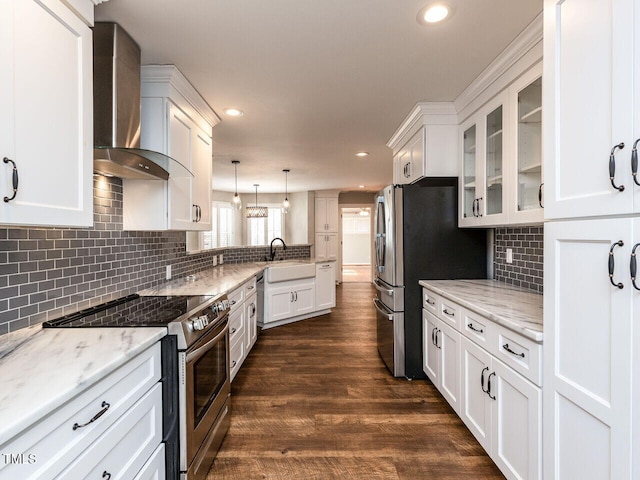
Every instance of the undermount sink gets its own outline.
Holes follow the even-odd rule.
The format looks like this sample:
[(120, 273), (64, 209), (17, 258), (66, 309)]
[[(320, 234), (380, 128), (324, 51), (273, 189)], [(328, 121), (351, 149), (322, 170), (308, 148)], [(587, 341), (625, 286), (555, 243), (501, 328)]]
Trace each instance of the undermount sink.
[(269, 265), (265, 272), (265, 280), (270, 283), (280, 282), (305, 278), (315, 277), (315, 264), (311, 263), (287, 263), (285, 264)]

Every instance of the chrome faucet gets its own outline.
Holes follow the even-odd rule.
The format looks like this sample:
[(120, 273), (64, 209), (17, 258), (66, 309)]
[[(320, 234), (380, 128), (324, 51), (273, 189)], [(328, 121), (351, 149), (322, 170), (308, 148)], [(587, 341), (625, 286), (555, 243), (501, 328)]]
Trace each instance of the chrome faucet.
[(274, 248), (273, 244), (277, 239), (281, 242), (283, 246), (283, 250), (284, 250), (288, 249), (283, 239), (279, 237), (276, 237), (271, 241), (270, 246), (270, 261), (273, 261), (276, 253), (276, 249)]

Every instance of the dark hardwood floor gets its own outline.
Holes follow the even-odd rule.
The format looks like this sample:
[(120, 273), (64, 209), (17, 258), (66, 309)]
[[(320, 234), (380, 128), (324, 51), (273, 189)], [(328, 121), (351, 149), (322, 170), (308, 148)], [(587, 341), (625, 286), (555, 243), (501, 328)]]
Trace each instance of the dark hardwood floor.
[(260, 332), (257, 342), (232, 385), (232, 409), (231, 426), (207, 479), (222, 479), (504, 479), (498, 469), (434, 387), (425, 380), (393, 379), (379, 357), (376, 348), (375, 311), (371, 301), (376, 290), (368, 283), (349, 283), (337, 287), (337, 306), (331, 314)]

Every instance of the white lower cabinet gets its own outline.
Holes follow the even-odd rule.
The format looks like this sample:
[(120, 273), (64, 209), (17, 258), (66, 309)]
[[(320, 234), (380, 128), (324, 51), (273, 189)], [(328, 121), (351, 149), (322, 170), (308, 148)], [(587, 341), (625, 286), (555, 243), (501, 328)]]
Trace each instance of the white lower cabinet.
[(257, 288), (256, 276), (249, 280), (229, 293), (228, 297), (231, 305), (230, 309), (229, 320), (230, 362), (231, 382), (235, 379), (236, 375), (257, 339), (257, 319), (258, 315)]
[(309, 313), (315, 310), (315, 282), (311, 279), (305, 279), (301, 281), (293, 281), (281, 282), (278, 286), (269, 288), (265, 296), (265, 320), (273, 322)]
[(316, 233), (315, 256), (318, 260), (337, 260), (338, 256), (338, 234), (329, 232), (329, 233)]
[(460, 414), (460, 347), (461, 334), (423, 308), (423, 343), (424, 353), (424, 371), (452, 407), (456, 413)]
[(429, 310), (423, 308), (423, 333), (424, 371), (502, 472), (509, 479), (542, 479), (542, 430), (541, 345), (424, 288), (423, 303)]
[(254, 289), (254, 293), (249, 296), (244, 303), (246, 328), (245, 329), (245, 346), (247, 353), (253, 346), (257, 339), (257, 324), (258, 310), (257, 293)]
[[(158, 342), (45, 417), (5, 444), (0, 446), (1, 452), (27, 452), (37, 460), (33, 463), (14, 463), (0, 462), (0, 479), (36, 479), (40, 480), (55, 479), (103, 478), (103, 472), (107, 472), (114, 479), (133, 479), (147, 463), (162, 442), (162, 394), (159, 382), (161, 375), (160, 346)], [(159, 461), (164, 464), (164, 454)]]
[(541, 479), (541, 389), (530, 382), (468, 339), (462, 337), (462, 406), (460, 414), (462, 420), (505, 475), (511, 479)]
[(166, 476), (165, 457), (165, 451), (164, 444), (160, 444), (156, 449), (148, 461), (138, 473), (134, 479), (135, 480), (165, 480)]
[(335, 307), (336, 303), (335, 270), (335, 263), (333, 262), (316, 264), (316, 293), (315, 305), (317, 310), (329, 309)]

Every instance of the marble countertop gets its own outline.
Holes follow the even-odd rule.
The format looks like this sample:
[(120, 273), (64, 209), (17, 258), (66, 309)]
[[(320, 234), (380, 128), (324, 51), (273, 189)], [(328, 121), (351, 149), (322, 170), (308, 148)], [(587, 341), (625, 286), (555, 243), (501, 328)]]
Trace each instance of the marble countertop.
[(124, 328), (43, 329), (39, 325), (20, 330), (0, 337), (0, 446), (34, 423), (119, 367), (166, 335), (166, 327)]
[(169, 281), (159, 286), (143, 290), (137, 293), (145, 296), (162, 295), (206, 295), (217, 296), (228, 293), (254, 276), (262, 272), (270, 266), (284, 265), (294, 263), (310, 263), (324, 263), (328, 261), (314, 258), (306, 258), (269, 262), (261, 262), (230, 264), (225, 264), (201, 271), (196, 274)]
[(543, 296), (534, 292), (493, 280), (421, 280), (419, 284), (448, 299), (464, 307), (522, 335), (541, 344), (543, 338)]

